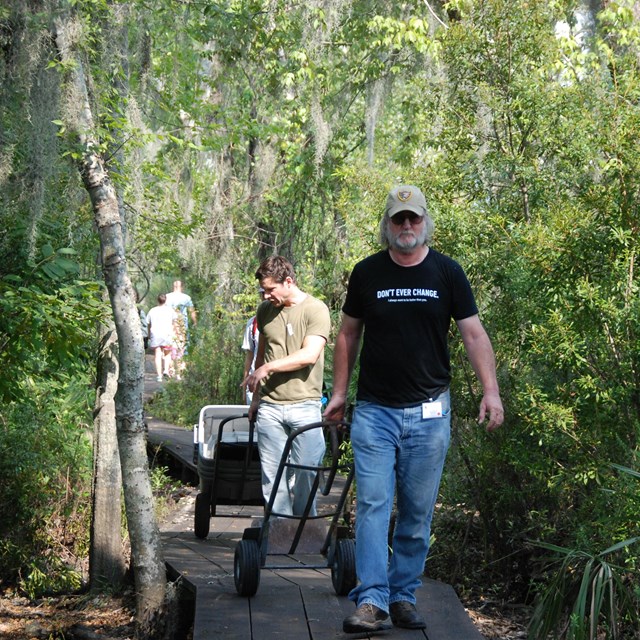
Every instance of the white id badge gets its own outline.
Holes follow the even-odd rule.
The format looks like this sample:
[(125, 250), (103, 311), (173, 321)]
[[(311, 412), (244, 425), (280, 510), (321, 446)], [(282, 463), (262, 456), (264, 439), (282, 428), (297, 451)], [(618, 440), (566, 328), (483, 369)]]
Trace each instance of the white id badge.
[(422, 418), (425, 419), (441, 418), (443, 416), (442, 407), (442, 402), (426, 402), (422, 404)]

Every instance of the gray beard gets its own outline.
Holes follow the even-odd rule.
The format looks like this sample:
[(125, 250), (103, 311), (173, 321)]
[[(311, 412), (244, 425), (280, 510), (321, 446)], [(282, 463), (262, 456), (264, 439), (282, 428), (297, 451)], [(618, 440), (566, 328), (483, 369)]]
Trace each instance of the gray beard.
[(402, 244), (400, 241), (400, 236), (393, 235), (388, 229), (386, 234), (389, 247), (398, 252), (404, 254), (411, 254), (418, 248), (426, 244), (426, 230), (423, 226), (423, 230), (419, 233), (414, 233), (415, 242), (410, 245)]

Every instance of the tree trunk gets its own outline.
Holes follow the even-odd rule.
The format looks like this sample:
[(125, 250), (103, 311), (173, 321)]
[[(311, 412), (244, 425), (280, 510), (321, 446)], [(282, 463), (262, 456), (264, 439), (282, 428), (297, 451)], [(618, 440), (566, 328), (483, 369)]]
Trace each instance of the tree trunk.
[(130, 539), (137, 599), (137, 622), (143, 636), (149, 624), (155, 622), (164, 602), (167, 589), (159, 532), (154, 513), (154, 506), (149, 474), (143, 418), (144, 351), (141, 328), (132, 285), (128, 276), (122, 228), (116, 192), (109, 178), (94, 135), (94, 122), (89, 102), (82, 61), (74, 51), (75, 42), (70, 41), (69, 33), (81, 33), (81, 29), (70, 29), (70, 19), (65, 16), (55, 20), (54, 37), (63, 65), (69, 75), (67, 129), (77, 136), (79, 154), (78, 168), (91, 201), (101, 246), (101, 262), (113, 312), (119, 347), (119, 366), (118, 387), (115, 397), (117, 431), (124, 490), (127, 521)]
[(96, 393), (96, 404), (94, 414), (94, 457), (92, 499), (92, 514), (89, 559), (89, 571), (90, 589), (99, 591), (107, 584), (118, 588), (123, 584), (126, 570), (122, 547), (121, 525), (122, 527), (121, 506), (122, 480), (117, 438), (115, 402), (114, 398), (117, 390), (118, 371), (117, 338), (115, 328), (102, 325), (100, 329), (100, 351), (98, 357)]

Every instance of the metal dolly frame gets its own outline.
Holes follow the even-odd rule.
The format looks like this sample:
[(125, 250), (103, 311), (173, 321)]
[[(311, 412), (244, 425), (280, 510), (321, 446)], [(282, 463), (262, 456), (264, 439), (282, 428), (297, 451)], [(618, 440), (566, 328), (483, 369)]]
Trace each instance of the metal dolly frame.
[[(354, 476), (354, 466), (352, 462), (342, 462), (338, 433), (348, 434), (349, 423), (322, 421), (298, 428), (289, 435), (284, 448), (261, 526), (245, 528), (242, 539), (237, 543), (234, 555), (234, 582), (239, 595), (249, 597), (255, 595), (259, 586), (261, 569), (293, 569), (298, 568), (311, 569), (330, 568), (333, 587), (338, 595), (346, 595), (356, 585), (355, 552), (355, 541), (349, 537), (348, 527), (340, 522)], [(287, 469), (298, 469), (316, 472), (314, 480), (303, 514), (299, 516), (280, 514), (272, 511), (279, 483), (286, 480)], [(307, 520), (331, 518), (329, 529), (320, 553), (327, 558), (325, 564), (267, 564), (267, 558), (271, 555), (289, 556), (295, 554)], [(293, 464), (288, 460), (293, 441), (301, 434), (314, 428), (323, 428), (329, 437), (331, 464), (318, 466), (309, 466)], [(268, 535), (271, 516), (293, 519), (299, 522), (288, 552), (283, 554), (268, 554)], [(323, 496), (328, 496), (338, 472), (347, 476), (335, 510), (313, 516), (309, 515), (319, 488)], [(320, 487), (321, 476), (326, 475), (326, 479)]]

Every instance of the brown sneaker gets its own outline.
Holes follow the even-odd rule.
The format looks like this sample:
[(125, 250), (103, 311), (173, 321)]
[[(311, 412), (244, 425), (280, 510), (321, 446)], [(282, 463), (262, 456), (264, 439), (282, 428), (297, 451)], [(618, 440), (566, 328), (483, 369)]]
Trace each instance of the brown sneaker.
[(343, 624), (343, 631), (347, 633), (352, 633), (371, 632), (389, 629), (393, 626), (388, 614), (384, 611), (371, 603), (365, 603), (358, 607), (354, 614), (344, 619)]
[(422, 629), (426, 628), (426, 623), (424, 619), (417, 611), (415, 605), (407, 601), (398, 601), (390, 604), (390, 616), (393, 623), (398, 627), (410, 629)]

